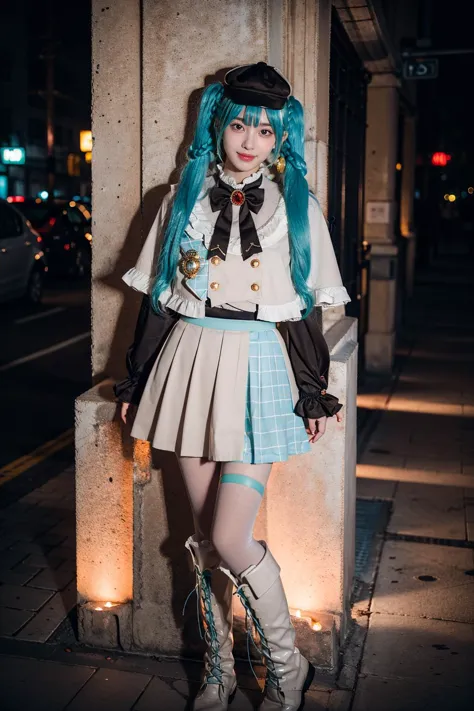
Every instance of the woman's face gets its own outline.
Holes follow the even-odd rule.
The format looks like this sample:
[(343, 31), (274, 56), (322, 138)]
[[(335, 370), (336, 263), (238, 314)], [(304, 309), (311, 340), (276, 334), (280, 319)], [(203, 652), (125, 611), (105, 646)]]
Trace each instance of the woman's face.
[(224, 168), (243, 176), (251, 175), (259, 168), (260, 164), (266, 160), (275, 146), (275, 136), (267, 116), (266, 111), (262, 109), (259, 126), (246, 126), (243, 121), (243, 112), (226, 127), (223, 136), (223, 146), (226, 158)]

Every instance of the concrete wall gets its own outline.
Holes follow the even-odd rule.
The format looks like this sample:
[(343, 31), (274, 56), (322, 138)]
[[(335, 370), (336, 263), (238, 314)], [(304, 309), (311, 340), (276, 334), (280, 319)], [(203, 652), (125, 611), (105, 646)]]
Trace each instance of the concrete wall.
[[(123, 355), (132, 331), (136, 313), (133, 308), (122, 309), (125, 288), (120, 284), (120, 274), (124, 265), (132, 261), (139, 249), (141, 229), (140, 209), (141, 195), (141, 94), (140, 40), (141, 28), (139, 3), (133, 0), (117, 0), (109, 5), (96, 1), (92, 3), (92, 29), (93, 33), (92, 54), (92, 124), (93, 146), (92, 181), (93, 225), (92, 300), (92, 371), (96, 382), (105, 374), (115, 376), (123, 371)], [(132, 296), (130, 303), (139, 301)]]
[[(259, 3), (248, 0), (193, 2), (186, 0), (161, 2), (120, 0), (107, 8), (93, 0), (93, 128), (94, 142), (93, 175), (94, 226), (93, 299), (93, 367), (96, 378), (121, 374), (126, 346), (132, 336), (137, 304), (132, 293), (125, 294), (119, 276), (132, 266), (167, 185), (177, 179), (185, 147), (189, 143), (199, 94), (197, 87), (222, 78), (225, 71), (236, 64), (236, 46), (240, 63), (269, 60), (288, 74), (297, 95), (305, 104), (307, 118), (306, 139), (310, 185), (326, 204), (327, 171), (330, 0), (269, 0)], [(194, 654), (198, 645), (192, 631), (196, 629), (192, 611), (182, 621), (181, 607), (193, 583), (182, 545), (191, 531), (191, 516), (174, 456), (150, 451), (147, 443), (133, 443), (120, 425), (108, 382), (102, 382), (79, 399), (77, 407), (78, 577), (81, 638), (86, 642), (164, 654)], [(355, 445), (356, 332), (354, 319), (345, 319), (343, 309), (324, 312), (324, 326), (332, 354), (331, 389), (345, 404), (343, 423), (330, 422), (328, 434), (312, 455), (275, 467), (255, 532), (266, 538), (280, 560), (291, 608), (299, 607), (324, 622), (320, 636), (302, 622), (298, 631), (301, 646), (319, 664), (334, 666), (336, 646), (349, 621), (348, 600), (353, 568)], [(109, 574), (122, 585), (112, 608), (96, 610), (105, 593), (96, 583), (98, 570), (115, 560), (122, 541), (125, 555)], [(103, 525), (111, 526), (122, 496), (124, 504), (112, 551), (102, 539)]]

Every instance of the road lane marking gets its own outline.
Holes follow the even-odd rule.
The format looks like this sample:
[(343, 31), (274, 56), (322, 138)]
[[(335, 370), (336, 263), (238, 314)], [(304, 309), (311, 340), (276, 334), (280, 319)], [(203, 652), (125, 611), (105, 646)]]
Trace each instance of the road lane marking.
[(23, 317), (15, 320), (14, 322), (17, 326), (31, 321), (49, 316), (53, 314), (61, 312), (66, 310), (65, 307), (57, 307), (52, 309), (42, 312)]
[(44, 349), (35, 352), (27, 356), (22, 357), (0, 366), (0, 372), (3, 372), (18, 366), (49, 354), (74, 344), (90, 336), (91, 332), (88, 331)]
[(30, 453), (22, 456), (6, 465), (0, 469), (0, 486), (13, 479), (49, 457), (53, 454), (68, 446), (74, 442), (74, 428), (71, 428), (60, 435), (56, 438), (41, 445)]

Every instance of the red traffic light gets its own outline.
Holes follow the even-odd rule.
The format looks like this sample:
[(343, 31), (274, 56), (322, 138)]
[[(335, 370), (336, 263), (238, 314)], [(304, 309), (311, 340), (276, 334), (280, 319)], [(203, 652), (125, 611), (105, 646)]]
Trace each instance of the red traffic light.
[(447, 164), (451, 159), (451, 155), (444, 152), (436, 152), (432, 154), (431, 162), (433, 166), (439, 166), (443, 167), (447, 165)]

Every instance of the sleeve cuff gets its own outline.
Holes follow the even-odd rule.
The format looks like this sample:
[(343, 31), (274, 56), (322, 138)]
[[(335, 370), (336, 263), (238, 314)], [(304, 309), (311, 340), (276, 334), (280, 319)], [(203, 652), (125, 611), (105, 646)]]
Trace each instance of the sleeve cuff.
[(138, 405), (139, 400), (138, 383), (130, 378), (126, 378), (126, 379), (115, 384), (113, 388), (114, 393), (118, 401)]
[(342, 406), (336, 397), (327, 393), (323, 395), (320, 393), (316, 394), (302, 394), (295, 407), (294, 412), (302, 418), (311, 419), (317, 419), (323, 417), (331, 417), (341, 410)]

